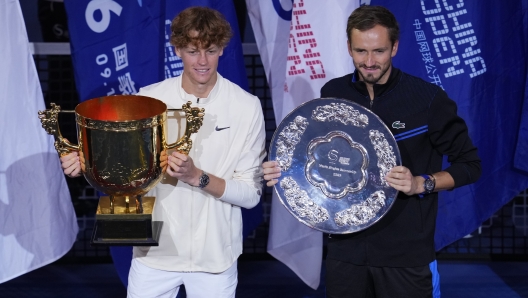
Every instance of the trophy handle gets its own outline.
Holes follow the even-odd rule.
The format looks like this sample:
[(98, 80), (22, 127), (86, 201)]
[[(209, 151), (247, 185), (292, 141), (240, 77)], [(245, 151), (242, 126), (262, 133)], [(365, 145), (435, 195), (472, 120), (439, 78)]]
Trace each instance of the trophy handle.
[(61, 135), (58, 120), (58, 114), (61, 110), (60, 106), (55, 104), (56, 103), (51, 103), (51, 108), (43, 111), (38, 111), (38, 116), (41, 121), (42, 126), (49, 135), (53, 135), (55, 140), (54, 145), (60, 157), (66, 155), (73, 151), (79, 151), (79, 146), (71, 143)]
[(184, 135), (176, 142), (171, 144), (166, 144), (166, 149), (175, 149), (181, 153), (188, 155), (192, 147), (192, 141), (190, 137), (192, 133), (196, 133), (203, 124), (204, 111), (206, 110), (203, 108), (191, 107), (191, 102), (189, 101), (181, 106), (186, 115), (186, 127)]

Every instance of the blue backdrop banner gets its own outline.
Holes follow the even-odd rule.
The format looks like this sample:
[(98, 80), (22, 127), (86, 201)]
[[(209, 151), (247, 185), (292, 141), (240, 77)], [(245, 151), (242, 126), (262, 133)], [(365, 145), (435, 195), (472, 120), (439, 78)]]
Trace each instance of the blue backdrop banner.
[[(169, 42), (171, 20), (182, 10), (191, 6), (208, 6), (221, 12), (231, 24), (233, 31), (233, 37), (220, 58), (218, 70), (221, 75), (248, 91), (248, 85), (238, 25), (233, 0), (182, 0), (176, 1), (154, 0), (65, 0), (71, 43), (71, 49), (77, 88), (81, 101), (97, 97), (118, 94), (134, 94), (142, 87), (181, 74), (183, 70), (182, 63)], [(120, 277), (126, 286), (131, 257), (131, 247), (112, 247), (111, 251)], [(251, 209), (242, 209), (244, 224), (244, 238), (260, 224), (262, 217), (262, 208), (260, 204)]]
[(401, 33), (398, 53), (394, 60), (394, 65), (406, 72), (420, 77), (443, 88), (458, 105), (458, 112), (467, 122), (472, 140), (478, 148), (482, 163), (482, 176), (477, 183), (451, 191), (441, 193), (435, 238), (436, 248), (439, 249), (473, 232), (489, 217), (528, 186), (528, 95), (527, 91), (528, 41), (528, 0), (493, 1), (441, 0), (404, 1), (372, 0), (370, 5), (383, 5), (395, 14), (400, 26)]

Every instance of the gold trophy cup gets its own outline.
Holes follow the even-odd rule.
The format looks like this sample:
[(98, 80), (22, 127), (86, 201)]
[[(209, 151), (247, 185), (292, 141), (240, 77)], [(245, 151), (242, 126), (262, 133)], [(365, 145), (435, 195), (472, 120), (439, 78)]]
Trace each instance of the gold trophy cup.
[(186, 124), (184, 135), (175, 143), (170, 144), (166, 143), (167, 105), (156, 99), (144, 96), (132, 95), (114, 95), (87, 100), (77, 105), (75, 111), (78, 141), (78, 145), (73, 144), (61, 136), (58, 120), (58, 113), (71, 111), (61, 111), (61, 107), (51, 102), (51, 109), (38, 112), (43, 127), (47, 133), (54, 136), (56, 151), (62, 156), (74, 151), (79, 151), (82, 173), (91, 186), (105, 194), (99, 200), (91, 245), (116, 245), (157, 246), (162, 226), (162, 221), (152, 221), (152, 213), (156, 197), (147, 197), (143, 196), (161, 180), (164, 170), (161, 165), (160, 157), (172, 148), (187, 155), (192, 147), (191, 134), (197, 132), (203, 123), (204, 110), (191, 106), (191, 102), (185, 103), (179, 111), (185, 112)]

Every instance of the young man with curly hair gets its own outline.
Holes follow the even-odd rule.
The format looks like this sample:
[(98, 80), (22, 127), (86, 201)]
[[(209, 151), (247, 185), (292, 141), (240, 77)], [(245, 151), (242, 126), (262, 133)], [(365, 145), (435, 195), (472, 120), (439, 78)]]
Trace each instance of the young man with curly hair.
[[(152, 220), (164, 221), (158, 246), (133, 248), (133, 258), (128, 281), (128, 297), (175, 297), (183, 284), (188, 297), (234, 297), (237, 284), (237, 258), (242, 252), (242, 221), (241, 208), (252, 208), (259, 202), (262, 188), (261, 163), (265, 156), (265, 139), (264, 120), (259, 99), (223, 77), (217, 71), (219, 60), (232, 35), (231, 26), (218, 11), (204, 7), (191, 7), (183, 11), (172, 20), (170, 41), (183, 63), (183, 74), (140, 89), (138, 95), (148, 96), (161, 100), (171, 109), (181, 108), (184, 103), (191, 101), (192, 106), (205, 109), (203, 124), (197, 133), (192, 135), (193, 146), (188, 155), (174, 151), (161, 156), (162, 166), (167, 169), (164, 177), (147, 195), (156, 197)], [(65, 174), (71, 177), (80, 176), (80, 166), (77, 153), (72, 153), (61, 158)], [(179, 126), (168, 120), (168, 140), (177, 140)]]

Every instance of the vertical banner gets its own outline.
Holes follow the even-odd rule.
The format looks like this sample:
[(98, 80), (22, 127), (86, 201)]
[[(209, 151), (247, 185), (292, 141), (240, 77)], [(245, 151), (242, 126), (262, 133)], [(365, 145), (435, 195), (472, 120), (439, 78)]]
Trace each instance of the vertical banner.
[(231, 24), (234, 34), (220, 59), (218, 71), (224, 76), (247, 90), (248, 86), (235, 11), (231, 0), (202, 0), (168, 1), (142, 0), (133, 1), (119, 0), (66, 0), (65, 4), (68, 16), (68, 23), (71, 36), (71, 45), (77, 88), (82, 101), (100, 96), (119, 94), (135, 94), (142, 87), (172, 77), (180, 75), (183, 70), (183, 65), (169, 42), (171, 20), (182, 10), (191, 6), (207, 6), (219, 10)]
[(383, 5), (396, 15), (401, 31), (399, 50), (394, 60), (394, 65), (406, 72), (420, 77), (443, 88), (458, 105), (458, 114), (466, 120), (470, 134), (482, 160), (482, 176), (477, 183), (448, 192), (440, 192), (439, 207), (435, 240), (436, 248), (440, 249), (477, 229), (480, 224), (523, 190), (528, 189), (528, 145), (528, 99), (526, 87), (528, 61), (527, 0), (495, 1), (443, 1), (437, 0), (407, 1), (371, 0), (371, 5)]
[[(351, 12), (359, 6), (359, 1), (310, 1), (306, 0), (284, 1), (275, 0), (271, 1), (246, 0), (255, 36), (272, 93), (273, 104), (277, 123), (293, 109), (304, 102), (320, 97), (320, 88), (329, 80), (353, 72), (353, 64), (347, 50), (346, 21)], [(272, 201), (268, 247), (268, 252), (292, 269), (307, 285), (315, 289), (319, 287), (322, 258), (322, 237), (321, 233), (306, 226), (298, 221), (282, 206), (274, 192)]]
[(320, 97), (320, 89), (329, 79), (337, 78), (354, 71), (354, 67), (347, 48), (347, 37), (346, 32), (347, 20), (352, 11), (359, 6), (359, 1), (327, 1), (323, 4), (317, 1), (303, 0), (296, 0), (293, 4), (292, 18), (289, 32), (287, 61), (286, 68), (286, 80), (284, 86), (284, 97), (282, 103), (283, 117), (292, 110), (304, 102)]
[(164, 78), (163, 71), (164, 53), (163, 49), (165, 36), (159, 30), (164, 28), (163, 1), (85, 0), (65, 0), (65, 5), (67, 13), (71, 44), (71, 50), (77, 89), (79, 93), (81, 101), (101, 96), (121, 94), (136, 94), (140, 87), (160, 81)]
[[(516, 168), (527, 171), (528, 167), (528, 70), (525, 75), (524, 99), (523, 108), (521, 112), (521, 124), (519, 129), (519, 133), (517, 145), (515, 153), (515, 159), (514, 164)], [(524, 58), (528, 57), (528, 38), (525, 37), (528, 36), (528, 0), (522, 0), (523, 21), (522, 25), (524, 40)]]
[(286, 77), (286, 65), (287, 61), (289, 32), (292, 16), (292, 10), (293, 0), (272, 0), (268, 1), (252, 0), (246, 0), (247, 7), (250, 20), (261, 59), (271, 91), (274, 109), (275, 120), (279, 123), (285, 114), (282, 111), (282, 104), (275, 103), (282, 103), (284, 95), (284, 88)]
[(0, 283), (4, 282), (57, 260), (69, 251), (76, 239), (78, 227), (70, 196), (57, 153), (54, 148), (53, 137), (47, 135), (40, 123), (37, 112), (45, 109), (42, 91), (30, 48), (19, 1), (15, 0), (0, 1), (0, 51), (3, 57), (0, 69), (0, 117), (2, 121), (0, 128), (0, 139), (3, 143), (0, 147)]
[[(148, 0), (65, 0), (68, 22), (71, 38), (71, 45), (77, 88), (82, 101), (101, 96), (127, 94), (135, 94), (141, 87), (180, 75), (184, 71), (181, 59), (176, 56), (174, 49), (170, 43), (170, 27), (172, 19), (183, 9), (193, 6), (207, 6), (217, 10), (223, 14), (233, 29), (233, 37), (220, 58), (218, 71), (223, 76), (248, 91), (248, 84), (238, 26), (233, 2), (228, 0), (190, 0), (170, 1)], [(132, 254), (132, 247), (112, 247), (111, 251), (113, 259), (122, 282), (126, 285)], [(244, 238), (260, 224), (262, 219), (262, 206), (260, 204), (251, 209), (242, 209)]]

